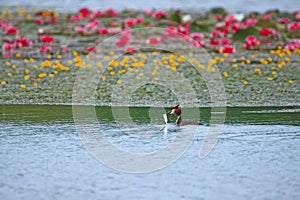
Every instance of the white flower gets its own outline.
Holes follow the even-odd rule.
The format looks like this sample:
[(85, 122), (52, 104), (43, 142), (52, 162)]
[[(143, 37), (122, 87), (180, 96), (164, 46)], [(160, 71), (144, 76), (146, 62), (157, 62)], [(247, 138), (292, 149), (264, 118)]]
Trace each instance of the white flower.
[(182, 22), (185, 22), (183, 23), (191, 21), (191, 15), (183, 15), (182, 18)]
[(233, 18), (234, 17), (236, 21), (240, 22), (244, 19), (245, 15), (241, 13), (237, 14), (233, 14)]

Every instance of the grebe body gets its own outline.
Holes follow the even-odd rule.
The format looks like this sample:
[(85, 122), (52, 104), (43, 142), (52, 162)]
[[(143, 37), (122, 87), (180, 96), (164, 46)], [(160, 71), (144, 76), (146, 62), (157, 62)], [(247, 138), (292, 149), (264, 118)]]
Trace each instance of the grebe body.
[(170, 114), (176, 114), (177, 116), (176, 123), (175, 121), (176, 125), (180, 126), (193, 125), (202, 125), (202, 123), (190, 121), (183, 121), (182, 118), (183, 120), (181, 108), (179, 107), (179, 103), (177, 106), (171, 108), (170, 111), (169, 111), (164, 115), (164, 119), (167, 124), (167, 115)]

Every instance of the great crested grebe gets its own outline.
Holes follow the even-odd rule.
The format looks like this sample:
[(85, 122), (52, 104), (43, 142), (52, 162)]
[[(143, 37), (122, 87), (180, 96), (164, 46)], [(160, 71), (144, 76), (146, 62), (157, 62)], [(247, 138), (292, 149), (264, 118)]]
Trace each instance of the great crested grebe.
[(173, 107), (165, 114), (164, 115), (165, 122), (167, 123), (167, 115), (170, 114), (175, 114), (177, 115), (176, 124), (176, 125), (180, 126), (189, 125), (203, 125), (203, 124), (198, 122), (182, 121), (182, 114), (181, 109), (178, 104), (177, 106)]

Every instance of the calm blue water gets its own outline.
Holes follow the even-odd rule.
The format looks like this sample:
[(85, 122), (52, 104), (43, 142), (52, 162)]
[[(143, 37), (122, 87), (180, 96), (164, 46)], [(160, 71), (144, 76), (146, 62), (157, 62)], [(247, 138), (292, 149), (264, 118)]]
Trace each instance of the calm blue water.
[[(255, 108), (257, 109), (246, 108), (233, 111), (229, 110), (227, 122), (213, 151), (205, 159), (199, 159), (198, 152), (203, 140), (203, 133), (207, 130), (208, 126), (201, 127), (192, 144), (181, 158), (168, 167), (151, 173), (141, 174), (133, 174), (121, 172), (107, 167), (95, 159), (87, 150), (80, 139), (74, 125), (70, 106), (17, 106), (1, 105), (0, 112), (0, 199), (131, 199), (253, 199), (300, 199), (300, 161), (299, 157), (300, 147), (300, 127), (292, 124), (299, 124), (299, 109), (290, 108), (277, 111)], [(165, 138), (159, 128), (163, 126), (163, 122), (156, 124), (157, 128), (148, 128), (146, 123), (138, 129), (133, 128), (125, 134), (118, 134), (113, 121), (100, 117), (105, 124), (106, 130), (110, 138), (116, 145), (142, 152), (162, 145)], [(146, 144), (136, 142), (136, 132), (146, 131), (150, 142)], [(185, 134), (186, 129), (182, 128), (176, 133), (168, 132), (169, 140), (179, 133)], [(242, 113), (238, 118), (229, 116)], [(203, 118), (205, 122), (207, 117), (204, 111)]]
[(178, 8), (185, 9), (190, 9), (198, 11), (201, 11), (212, 8), (212, 7), (221, 6), (232, 12), (238, 11), (242, 12), (257, 11), (263, 12), (270, 9), (278, 9), (286, 11), (291, 11), (300, 10), (300, 5), (298, 0), (288, 0), (284, 1), (280, 0), (233, 0), (228, 1), (214, 0), (167, 0), (159, 1), (161, 0), (144, 1), (128, 0), (124, 1), (120, 0), (65, 0), (66, 1), (51, 0), (43, 1), (43, 2), (35, 0), (15, 0), (7, 1), (1, 0), (0, 5), (23, 6), (38, 7), (36, 6), (55, 7), (62, 11), (74, 11), (81, 7), (85, 6), (94, 9), (99, 9), (114, 8), (118, 10), (130, 7), (130, 8), (139, 9), (155, 8), (160, 9)]

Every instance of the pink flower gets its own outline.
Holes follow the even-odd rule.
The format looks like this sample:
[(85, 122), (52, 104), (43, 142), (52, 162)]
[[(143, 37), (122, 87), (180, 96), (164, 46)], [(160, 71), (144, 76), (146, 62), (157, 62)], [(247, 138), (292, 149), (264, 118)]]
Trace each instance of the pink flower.
[(235, 48), (234, 47), (230, 45), (227, 45), (223, 47), (222, 50), (223, 53), (234, 53), (235, 52)]
[(192, 43), (193, 47), (200, 48), (198, 47), (203, 47), (205, 45), (203, 41), (199, 40), (200, 41), (195, 41)]
[(77, 15), (72, 15), (70, 19), (72, 22), (80, 21), (81, 19), (81, 17)]
[(300, 23), (298, 22), (293, 22), (288, 25), (288, 30), (291, 31), (300, 31)]
[(219, 45), (219, 40), (213, 39), (212, 38), (209, 42), (210, 45)]
[(116, 17), (120, 14), (118, 12), (112, 9), (108, 9), (104, 11), (104, 15), (108, 17)]
[(38, 25), (43, 25), (44, 23), (45, 22), (41, 19), (38, 18), (34, 20), (34, 23)]
[(260, 35), (266, 37), (270, 37), (270, 36), (274, 37), (279, 35), (274, 29), (268, 28), (264, 28), (260, 30), (259, 33)]
[(102, 12), (101, 11), (97, 11), (93, 13), (93, 17), (95, 18), (100, 17), (102, 16)]
[(130, 40), (130, 38), (128, 32), (127, 32), (123, 34), (116, 43), (116, 46), (119, 47), (124, 47)]
[(172, 38), (176, 38), (180, 35), (179, 34), (176, 27), (166, 27), (163, 34), (164, 36)]
[(162, 42), (162, 38), (153, 37), (149, 38), (146, 42), (149, 44), (154, 44), (152, 45), (158, 44)]
[(272, 18), (272, 16), (267, 14), (261, 16), (262, 19), (268, 21), (266, 20), (271, 20)]
[(290, 23), (290, 19), (288, 18), (279, 18), (278, 21), (280, 23), (286, 24)]
[(214, 19), (219, 20), (220, 20), (224, 17), (220, 14), (215, 14), (213, 15)]
[(44, 43), (51, 43), (55, 42), (55, 38), (49, 35), (45, 35), (40, 37), (40, 41)]
[(91, 46), (93, 47), (88, 47), (87, 46), (86, 51), (91, 52), (96, 52), (96, 50), (97, 50), (95, 46)]
[(179, 26), (178, 28), (178, 32), (184, 35), (190, 34), (189, 33), (189, 27), (187, 27)]
[(235, 22), (232, 26), (232, 30), (235, 32), (241, 29), (241, 24), (236, 22), (236, 24)]
[(127, 48), (126, 49), (126, 53), (133, 53), (137, 51), (138, 50), (134, 47), (129, 47)]
[(7, 58), (11, 58), (13, 55), (13, 53), (9, 51), (6, 51), (2, 52), (3, 57)]
[(18, 33), (18, 29), (15, 27), (11, 26), (7, 28), (6, 31), (6, 35), (14, 35)]
[(79, 11), (79, 16), (81, 16), (85, 18), (89, 17), (91, 13), (91, 11), (87, 8), (81, 8)]
[(294, 18), (298, 21), (300, 20), (300, 12), (294, 12), (293, 14)]
[(13, 45), (8, 43), (4, 43), (6, 44), (3, 44), (2, 49), (4, 51), (9, 51), (13, 49)]
[(242, 22), (242, 27), (245, 28), (256, 25), (258, 21), (257, 19), (253, 18), (248, 18), (246, 21)]
[(138, 24), (142, 24), (144, 21), (144, 19), (142, 18), (136, 18), (136, 23)]
[(256, 36), (248, 36), (245, 40), (245, 45), (244, 45), (246, 49), (248, 49), (252, 47), (256, 47), (255, 46), (260, 44), (261, 43), (257, 40)]
[(104, 35), (109, 34), (109, 30), (107, 28), (103, 27), (104, 28), (100, 28), (96, 30), (96, 33), (99, 34), (103, 34)]
[(222, 29), (224, 30), (213, 30), (210, 34), (211, 37), (214, 38), (218, 36), (223, 37), (225, 36), (230, 32), (226, 29)]
[(158, 19), (159, 18), (166, 17), (166, 13), (162, 11), (155, 11), (152, 16), (154, 16), (152, 17)]
[(222, 38), (219, 40), (220, 44), (225, 45), (231, 44), (230, 43), (230, 39), (226, 38)]
[(53, 24), (57, 22), (57, 18), (53, 17), (51, 17), (48, 19), (48, 23)]
[(92, 30), (96, 28), (99, 23), (97, 23), (99, 22), (95, 20), (87, 24), (87, 26), (86, 26), (88, 30)]
[(126, 19), (125, 22), (126, 26), (130, 27), (134, 25), (135, 24), (135, 20), (130, 18), (128, 19)]
[(66, 45), (61, 45), (62, 54), (63, 53), (67, 53), (68, 51), (68, 46)]
[(147, 9), (144, 11), (146, 15), (150, 16), (152, 14), (152, 10), (151, 9)]
[(84, 33), (85, 32), (85, 28), (82, 26), (76, 26), (75, 28), (75, 32), (78, 33)]
[(27, 38), (21, 37), (16, 39), (14, 44), (16, 48), (30, 47), (32, 45), (32, 41), (31, 41)]
[(204, 35), (201, 33), (191, 33), (190, 36), (192, 38), (195, 40), (199, 40), (203, 39)]
[(300, 49), (300, 39), (293, 39), (289, 41), (289, 43), (284, 47), (287, 49), (292, 51), (298, 49)]
[(41, 46), (39, 50), (39, 52), (43, 53), (44, 52), (48, 52), (52, 50), (52, 46)]

